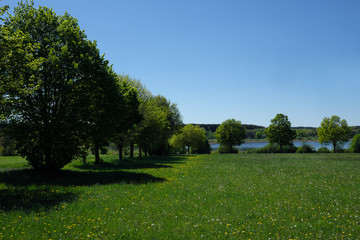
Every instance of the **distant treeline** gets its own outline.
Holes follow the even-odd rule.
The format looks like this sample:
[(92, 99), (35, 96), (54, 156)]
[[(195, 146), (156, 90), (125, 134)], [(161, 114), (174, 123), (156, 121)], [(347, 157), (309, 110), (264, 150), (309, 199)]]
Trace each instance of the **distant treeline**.
[[(200, 127), (205, 129), (207, 131), (215, 132), (218, 127), (221, 124), (192, 124), (195, 125), (200, 126)], [(245, 128), (247, 130), (261, 129), (265, 129), (265, 127), (256, 125), (248, 124), (242, 124)]]
[[(296, 130), (297, 133), (296, 140), (304, 141), (309, 140), (315, 141), (318, 139), (317, 128), (313, 127), (292, 127), (292, 129)], [(247, 139), (252, 140), (250, 139), (259, 140), (267, 138), (264, 134), (265, 127), (263, 126), (256, 125), (252, 124), (243, 124), (246, 130)], [(214, 140), (215, 138), (214, 134), (217, 128), (220, 124), (192, 124), (195, 125), (199, 126), (202, 128), (206, 130), (206, 135), (209, 141), (210, 140)], [(351, 134), (351, 138), (357, 134), (358, 133), (360, 133), (360, 126), (353, 126), (352, 129)]]

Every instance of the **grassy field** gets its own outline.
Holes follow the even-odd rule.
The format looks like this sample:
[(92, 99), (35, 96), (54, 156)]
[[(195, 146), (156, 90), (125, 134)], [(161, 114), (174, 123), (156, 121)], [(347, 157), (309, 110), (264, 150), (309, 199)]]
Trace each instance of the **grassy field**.
[(30, 167), (27, 161), (23, 158), (21, 158), (17, 156), (0, 156), (0, 171), (5, 171), (12, 168), (28, 168)]
[[(360, 239), (360, 154), (254, 154), (220, 155), (213, 154), (187, 157), (183, 156), (164, 157), (130, 160), (119, 163), (116, 156), (102, 156), (105, 162), (98, 167), (92, 163), (84, 164), (76, 161), (68, 165), (59, 175), (39, 173), (29, 169), (0, 171), (0, 239), (248, 239)], [(7, 158), (0, 157), (0, 168), (23, 167), (25, 162), (19, 157)]]

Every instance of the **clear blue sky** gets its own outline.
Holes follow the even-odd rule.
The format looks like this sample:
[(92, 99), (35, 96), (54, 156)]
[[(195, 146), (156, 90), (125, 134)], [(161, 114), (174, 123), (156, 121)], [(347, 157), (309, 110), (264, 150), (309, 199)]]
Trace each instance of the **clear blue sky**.
[[(100, 50), (113, 65), (116, 72), (128, 74), (142, 82), (155, 95), (160, 94), (177, 104), (185, 123), (219, 123), (232, 117), (246, 124), (255, 124), (267, 126), (277, 113), (282, 113), (288, 116), (293, 126), (319, 126), (323, 118), (337, 115), (346, 119), (351, 126), (360, 125), (360, 33), (359, 29), (360, 17), (360, 0), (237, 0), (233, 1), (223, 0), (162, 0), (125, 1), (121, 0), (37, 0), (34, 4), (50, 7), (58, 14), (62, 14), (66, 11), (79, 20), (80, 27), (85, 31), (89, 39), (97, 41)], [(2, 0), (0, 4), (14, 5), (15, 0)]]

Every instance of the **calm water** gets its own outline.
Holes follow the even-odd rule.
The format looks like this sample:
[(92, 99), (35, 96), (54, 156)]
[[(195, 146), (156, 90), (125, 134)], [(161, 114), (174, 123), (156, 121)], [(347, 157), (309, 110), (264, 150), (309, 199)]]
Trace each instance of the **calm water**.
[[(239, 146), (236, 146), (236, 148), (241, 149), (249, 149), (260, 148), (265, 146), (269, 143), (267, 142), (246, 142), (248, 143), (244, 143)], [(319, 142), (315, 142), (304, 142), (309, 145), (314, 146), (315, 150), (319, 149), (320, 147), (324, 146), (331, 150), (333, 149), (332, 144), (324, 145), (326, 144), (320, 144)], [(305, 143), (303, 142), (294, 142), (294, 145), (298, 147), (302, 146)], [(345, 148), (345, 149), (350, 147), (351, 143), (350, 141), (344, 144), (343, 148)], [(215, 150), (219, 147), (219, 144), (211, 144), (212, 149)]]

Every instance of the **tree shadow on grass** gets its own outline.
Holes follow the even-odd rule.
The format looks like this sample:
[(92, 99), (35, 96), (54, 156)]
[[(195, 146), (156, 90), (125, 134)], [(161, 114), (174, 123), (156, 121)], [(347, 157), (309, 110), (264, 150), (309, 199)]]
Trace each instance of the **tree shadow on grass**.
[(0, 191), (0, 209), (7, 211), (18, 209), (29, 211), (52, 208), (62, 202), (70, 202), (76, 200), (80, 192), (71, 188), (65, 188), (68, 186), (87, 186), (113, 184), (141, 184), (162, 182), (167, 179), (155, 177), (149, 174), (120, 171), (94, 171), (88, 172), (64, 170), (54, 173), (47, 173), (41, 172), (31, 169), (24, 169), (5, 172), (0, 172), (0, 183), (4, 183), (6, 187)]
[(61, 192), (56, 192), (56, 190), (49, 188), (30, 189), (28, 188), (17, 188), (9, 187), (8, 189), (4, 189), (0, 190), (0, 210), (6, 211), (21, 210), (27, 212), (35, 211), (46, 210), (53, 208), (62, 202), (71, 202), (75, 200), (80, 195), (77, 193), (69, 191)]
[(118, 160), (110, 162), (104, 162), (96, 164), (93, 162), (83, 163), (79, 165), (73, 166), (79, 169), (94, 170), (117, 170), (134, 169), (157, 168), (169, 168), (173, 167), (165, 164), (178, 164), (183, 163), (183, 160), (187, 158), (183, 156), (155, 156), (157, 157), (141, 158), (131, 159), (127, 159), (120, 161)]

